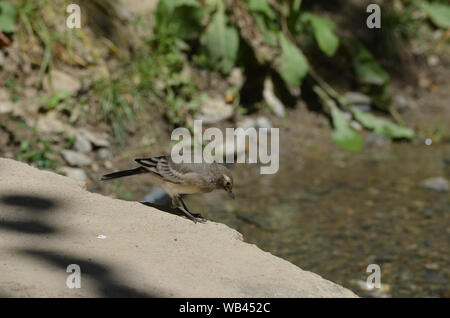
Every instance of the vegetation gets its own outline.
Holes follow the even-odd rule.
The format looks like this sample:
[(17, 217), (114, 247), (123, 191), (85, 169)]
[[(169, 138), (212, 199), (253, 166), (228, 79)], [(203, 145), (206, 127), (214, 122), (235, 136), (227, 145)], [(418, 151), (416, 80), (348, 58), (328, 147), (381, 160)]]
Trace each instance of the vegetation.
[[(39, 86), (56, 61), (83, 68), (98, 64), (104, 72), (102, 79), (96, 81), (89, 95), (100, 119), (108, 123), (119, 140), (136, 129), (136, 112), (140, 110), (161, 113), (170, 127), (188, 125), (204, 99), (195, 81), (186, 72), (187, 68), (206, 69), (225, 78), (237, 66), (256, 76), (277, 76), (282, 80), (283, 90), (296, 99), (299, 86), (307, 96), (309, 91), (323, 106), (323, 111), (331, 118), (333, 126), (332, 140), (347, 150), (359, 150), (362, 145), (362, 138), (351, 126), (348, 114), (365, 129), (392, 139), (411, 139), (415, 135), (412, 130), (404, 126), (400, 117), (390, 105), (389, 74), (364, 42), (355, 35), (344, 32), (340, 24), (324, 14), (315, 12), (308, 1), (236, 0), (160, 0), (150, 27), (140, 18), (131, 26), (134, 32), (143, 26), (151, 31), (141, 34), (140, 40), (125, 48), (107, 37), (95, 43), (90, 27), (61, 32), (59, 25), (64, 24), (64, 16), (57, 13), (53, 7), (67, 2), (61, 0), (53, 1), (46, 0), (32, 1), (17, 0), (11, 3), (0, 1), (0, 32), (14, 36), (34, 67), (39, 67)], [(450, 6), (440, 1), (399, 0), (401, 11), (388, 4), (384, 22), (389, 24), (389, 32), (406, 43), (420, 22), (436, 28), (449, 28)], [(378, 114), (363, 112), (349, 104), (329, 82), (335, 80), (319, 67), (323, 63), (350, 70), (352, 77), (349, 85), (371, 96), (377, 108), (394, 116), (392, 120)], [(75, 106), (74, 96), (63, 92), (53, 92), (51, 96), (41, 98), (42, 109), (46, 112), (57, 110), (71, 114)], [(108, 67), (107, 58), (112, 56), (119, 60), (120, 68)], [(6, 84), (13, 90), (20, 88), (12, 77)], [(89, 4), (105, 10), (103, 4), (94, 1)], [(417, 18), (418, 11), (426, 14)], [(250, 109), (252, 105), (238, 105)], [(260, 99), (253, 103), (259, 105)], [(253, 92), (256, 96), (262, 92)]]
[[(155, 14), (156, 22), (156, 38), (170, 38), (172, 42), (183, 48), (189, 47), (188, 51), (198, 65), (207, 67), (227, 75), (235, 65), (243, 65), (248, 58), (240, 53), (240, 48), (245, 41), (250, 47), (252, 52), (244, 52), (254, 55), (262, 67), (267, 66), (279, 74), (288, 88), (301, 86), (306, 77), (310, 76), (314, 82), (313, 91), (317, 93), (327, 112), (331, 115), (334, 127), (333, 138), (338, 145), (350, 150), (359, 150), (362, 145), (361, 137), (349, 124), (343, 112), (349, 112), (355, 121), (359, 122), (363, 127), (386, 137), (396, 139), (400, 138), (411, 139), (414, 135), (412, 130), (375, 115), (365, 113), (349, 105), (341, 95), (327, 83), (321, 77), (314, 69), (314, 60), (306, 56), (305, 51), (310, 52), (308, 56), (315, 56), (317, 49), (330, 59), (337, 54), (343, 55), (354, 72), (354, 80), (361, 91), (371, 94), (377, 107), (391, 112), (389, 86), (390, 77), (367, 48), (355, 38), (339, 36), (336, 31), (337, 25), (330, 19), (301, 8), (302, 1), (285, 1), (251, 0), (247, 2), (214, 0), (202, 6), (199, 1), (161, 1)], [(442, 3), (416, 1), (406, 2), (407, 6), (425, 9), (432, 22), (437, 26), (445, 28), (450, 20), (449, 6)], [(394, 113), (399, 123), (398, 114)], [(316, 44), (311, 43), (313, 37)], [(340, 46), (345, 47), (339, 51)]]
[(33, 141), (25, 140), (21, 142), (19, 151), (16, 154), (17, 160), (31, 163), (31, 162), (35, 164), (37, 168), (42, 169), (50, 169), (55, 168), (54, 154), (49, 140), (39, 138)]

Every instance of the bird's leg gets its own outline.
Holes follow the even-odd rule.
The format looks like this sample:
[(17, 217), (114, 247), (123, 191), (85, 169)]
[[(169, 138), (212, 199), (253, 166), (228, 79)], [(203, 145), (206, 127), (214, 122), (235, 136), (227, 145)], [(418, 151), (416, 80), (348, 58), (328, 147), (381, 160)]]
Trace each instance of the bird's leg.
[(206, 222), (206, 219), (202, 218), (199, 214), (194, 215), (190, 213), (187, 207), (181, 197), (181, 196), (177, 195), (179, 196), (174, 197), (173, 202), (174, 206), (175, 206), (180, 210), (186, 214), (190, 219), (196, 223), (197, 222)]
[[(189, 212), (193, 216), (197, 219), (197, 221), (201, 222), (205, 222), (208, 221), (199, 214), (196, 214)], [(179, 196), (179, 199), (182, 204), (184, 209), (187, 211), (189, 211), (182, 198), (182, 196)]]

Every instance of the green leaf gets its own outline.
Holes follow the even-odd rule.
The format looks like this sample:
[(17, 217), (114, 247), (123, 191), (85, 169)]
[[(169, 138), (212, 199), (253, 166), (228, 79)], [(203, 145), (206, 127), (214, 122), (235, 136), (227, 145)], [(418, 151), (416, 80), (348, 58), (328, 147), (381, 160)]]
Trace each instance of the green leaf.
[(41, 104), (45, 105), (47, 110), (50, 110), (54, 108), (60, 104), (60, 103), (66, 99), (71, 96), (71, 94), (67, 92), (59, 91), (57, 92), (47, 99), (48, 98), (41, 98), (40, 101)]
[(383, 118), (377, 117), (369, 113), (364, 112), (356, 108), (352, 107), (352, 112), (356, 120), (362, 124), (366, 128), (374, 131), (374, 133), (390, 138), (395, 139), (404, 138), (408, 139), (412, 139), (414, 135), (414, 131), (411, 129), (406, 127), (400, 126), (388, 120)]
[(278, 35), (280, 31), (276, 23), (266, 18), (263, 14), (257, 13), (253, 13), (252, 16), (258, 29), (261, 33), (263, 36), (266, 43), (272, 46), (276, 46), (277, 44)]
[(276, 15), (266, 0), (250, 0), (248, 3), (248, 7), (253, 19), (259, 30), (263, 36), (266, 43), (272, 46), (276, 46), (277, 44), (278, 35), (281, 31), (277, 23), (276, 19)]
[(301, 3), (303, 1), (299, 0), (294, 0), (292, 6), (292, 11), (294, 12), (298, 12), (300, 11)]
[(261, 13), (265, 15), (268, 19), (275, 20), (276, 16), (275, 12), (272, 9), (266, 0), (249, 0), (248, 3), (248, 9), (253, 13)]
[(338, 145), (342, 148), (351, 151), (357, 151), (361, 150), (363, 145), (363, 141), (360, 135), (354, 130), (350, 127), (346, 118), (341, 110), (337, 107), (335, 102), (319, 87), (315, 86), (313, 89), (319, 97), (322, 103), (328, 110), (332, 118), (334, 129), (332, 135), (332, 140)]
[(215, 65), (217, 69), (226, 74), (230, 72), (234, 65), (236, 60), (239, 46), (239, 38), (238, 31), (233, 27), (226, 25), (226, 17), (223, 9), (219, 9), (213, 17), (201, 39), (201, 43), (206, 47), (206, 52), (209, 56), (211, 65)]
[(199, 7), (197, 1), (193, 0), (189, 1), (182, 1), (178, 0), (176, 1), (159, 1), (155, 14), (155, 21), (157, 29), (160, 33), (168, 34), (181, 39), (191, 39), (195, 37), (201, 29), (201, 22), (205, 11), (203, 8)]
[(171, 18), (174, 24), (176, 24), (176, 35), (183, 39), (191, 39), (195, 37), (201, 29), (201, 22), (203, 18), (204, 9), (197, 7), (184, 5), (178, 7), (175, 9)]
[(389, 81), (389, 76), (381, 67), (373, 56), (367, 49), (360, 45), (358, 52), (353, 58), (353, 66), (355, 70), (357, 79), (360, 82), (364, 84), (369, 84), (378, 86), (382, 86), (386, 85)]
[(445, 29), (450, 28), (450, 6), (446, 4), (442, 3), (432, 2), (434, 3), (422, 3), (421, 6), (428, 15), (432, 22), (438, 27), (443, 28)]
[(15, 21), (16, 16), (16, 12), (13, 6), (12, 6), (8, 3), (4, 1), (0, 1), (0, 31), (7, 33), (9, 33), (14, 32), (16, 28)]
[(306, 75), (308, 71), (308, 62), (306, 58), (301, 51), (301, 50), (282, 34), (280, 34), (281, 54), (279, 70), (281, 76), (285, 82), (289, 85), (293, 86), (297, 86), (301, 85), (302, 80)]
[(310, 22), (312, 26), (314, 31), (314, 35), (320, 49), (328, 56), (333, 56), (337, 50), (339, 46), (339, 38), (335, 35), (334, 30), (335, 26), (334, 22), (327, 18), (322, 17), (309, 13), (305, 13), (305, 18)]
[(354, 130), (350, 127), (343, 113), (335, 106), (331, 110), (331, 114), (333, 121), (334, 126), (334, 130), (332, 136), (333, 141), (344, 149), (351, 151), (358, 151), (362, 149), (363, 142), (361, 136)]

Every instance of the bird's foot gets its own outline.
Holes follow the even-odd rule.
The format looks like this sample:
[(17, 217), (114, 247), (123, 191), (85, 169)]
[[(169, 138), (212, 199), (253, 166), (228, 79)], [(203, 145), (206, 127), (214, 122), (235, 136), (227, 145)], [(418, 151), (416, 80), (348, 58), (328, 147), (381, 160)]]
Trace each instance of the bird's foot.
[(185, 213), (185, 215), (195, 223), (199, 222), (201, 223), (205, 223), (207, 220), (200, 216), (200, 214), (191, 214), (188, 210), (181, 206), (179, 206), (178, 209), (184, 213)]
[(202, 223), (206, 223), (207, 221), (207, 219), (202, 217), (200, 214), (192, 214), (193, 218), (198, 222)]

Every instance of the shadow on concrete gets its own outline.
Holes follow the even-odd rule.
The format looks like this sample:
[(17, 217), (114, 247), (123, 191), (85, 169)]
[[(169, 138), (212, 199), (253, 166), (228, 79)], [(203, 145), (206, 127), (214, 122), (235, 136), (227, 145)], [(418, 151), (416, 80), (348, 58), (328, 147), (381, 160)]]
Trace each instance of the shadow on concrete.
[(36, 212), (47, 212), (58, 205), (54, 200), (40, 197), (31, 195), (7, 195), (0, 197), (0, 201), (5, 204), (14, 206), (19, 207), (23, 207), (29, 211)]
[[(10, 194), (0, 196), (0, 207), (0, 231), (4, 230), (8, 231), (15, 232), (19, 235), (25, 234), (36, 235), (53, 235), (57, 234), (58, 238), (65, 233), (45, 221), (50, 217), (52, 212), (57, 213), (56, 207), (61, 208), (61, 203), (56, 200), (45, 197), (25, 194)], [(81, 269), (82, 275), (94, 282), (100, 297), (152, 297), (147, 292), (137, 290), (122, 283), (116, 278), (112, 270), (106, 265), (97, 263), (91, 260), (69, 255), (64, 255), (60, 252), (43, 249), (42, 248), (28, 245), (16, 251), (29, 257), (45, 261), (60, 270), (65, 272), (68, 264), (78, 264)], [(0, 297), (3, 295), (0, 290)], [(12, 211), (7, 211), (9, 207)], [(56, 239), (55, 235), (51, 237)]]
[(18, 252), (30, 257), (44, 261), (61, 271), (66, 272), (67, 266), (71, 264), (76, 264), (80, 266), (81, 272), (81, 279), (83, 282), (83, 276), (87, 276), (94, 282), (101, 297), (128, 297), (133, 298), (144, 297), (148, 298), (153, 296), (146, 292), (135, 289), (122, 283), (115, 278), (112, 271), (105, 266), (88, 259), (86, 259), (64, 255), (55, 251), (40, 249), (21, 249)]
[(22, 232), (28, 234), (53, 234), (58, 231), (56, 229), (45, 224), (37, 221), (16, 221), (0, 220), (0, 229), (12, 231)]
[[(9, 206), (21, 213), (25, 211), (26, 215), (25, 218), (20, 220), (15, 219), (13, 220), (8, 220), (4, 214), (0, 220), (0, 229), (19, 232), (27, 234), (40, 235), (45, 235), (57, 233), (57, 229), (45, 223), (45, 214), (51, 212), (51, 210), (59, 205), (55, 200), (43, 197), (31, 195), (5, 195), (0, 197), (0, 204)], [(0, 211), (0, 215), (4, 212), (9, 212), (7, 211)]]
[(173, 208), (169, 205), (160, 204), (156, 204), (151, 202), (138, 202), (140, 203), (147, 206), (163, 211), (169, 213), (179, 216), (185, 216), (185, 214), (178, 209), (177, 208)]

